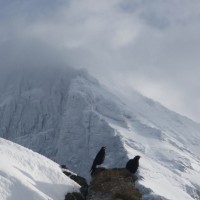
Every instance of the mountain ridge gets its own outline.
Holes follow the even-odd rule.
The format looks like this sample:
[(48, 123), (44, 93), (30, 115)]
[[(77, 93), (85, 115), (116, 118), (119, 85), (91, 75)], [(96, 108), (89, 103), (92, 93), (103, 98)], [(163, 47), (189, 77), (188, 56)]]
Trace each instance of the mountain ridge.
[[(199, 193), (200, 189), (198, 181), (200, 169), (200, 160), (198, 156), (200, 152), (199, 144), (200, 140), (198, 136), (200, 131), (200, 125), (166, 108), (160, 104), (143, 96), (136, 92), (127, 93), (126, 91), (109, 91), (83, 70), (76, 70), (72, 69), (68, 70), (62, 69), (47, 70), (48, 74), (41, 74), (46, 72), (44, 68), (42, 72), (33, 69), (29, 76), (24, 75), (25, 72), (18, 74), (18, 82), (14, 83), (7, 81), (7, 87), (9, 90), (1, 94), (0, 109), (0, 135), (18, 143), (42, 154), (61, 164), (66, 164), (72, 170), (89, 179), (89, 171), (93, 158), (100, 147), (105, 145), (107, 148), (106, 160), (103, 166), (110, 167), (124, 167), (127, 160), (135, 155), (141, 155), (141, 165), (139, 172), (138, 186), (149, 199), (154, 197), (158, 199), (162, 196), (168, 199), (176, 200), (179, 196), (183, 199), (200, 199)], [(20, 87), (21, 74), (23, 74), (23, 82)], [(12, 101), (6, 101), (7, 98), (15, 99)], [(166, 185), (170, 192), (165, 191)]]

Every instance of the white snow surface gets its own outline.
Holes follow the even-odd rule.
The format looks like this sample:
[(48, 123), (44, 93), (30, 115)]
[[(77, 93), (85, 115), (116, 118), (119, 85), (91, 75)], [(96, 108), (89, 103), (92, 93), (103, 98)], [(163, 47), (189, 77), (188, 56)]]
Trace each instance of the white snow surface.
[(23, 72), (23, 77), (21, 72), (12, 74), (8, 80), (2, 81), (0, 89), (0, 136), (14, 141), (20, 144), (28, 147), (56, 161), (61, 164), (66, 164), (70, 169), (83, 176), (89, 178), (89, 171), (94, 158), (101, 146), (106, 146), (106, 158), (104, 164), (105, 167), (124, 167), (129, 158), (133, 158), (136, 155), (141, 155), (137, 186), (143, 194), (143, 199), (200, 200), (200, 124), (197, 123), (166, 108), (154, 101), (141, 95), (134, 91), (130, 92), (108, 89), (100, 84), (93, 78), (88, 75), (85, 71), (79, 70), (57, 70)]
[(64, 200), (65, 196), (68, 192), (79, 191), (80, 186), (72, 180), (63, 174), (61, 169), (60, 169), (59, 165), (39, 154), (34, 152), (33, 151), (14, 143), (1, 138), (0, 139), (0, 158), (1, 162), (0, 167), (0, 200)]

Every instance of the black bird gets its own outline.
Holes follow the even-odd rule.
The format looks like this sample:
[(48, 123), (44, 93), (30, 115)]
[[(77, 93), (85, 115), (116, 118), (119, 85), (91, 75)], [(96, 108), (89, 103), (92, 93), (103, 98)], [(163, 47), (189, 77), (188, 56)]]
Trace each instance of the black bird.
[(140, 156), (136, 155), (138, 156), (136, 156), (132, 159), (129, 160), (126, 165), (126, 169), (128, 169), (131, 173), (135, 173), (137, 170), (139, 166), (139, 162)]
[(90, 171), (91, 173), (92, 176), (95, 170), (97, 165), (100, 165), (104, 162), (105, 158), (105, 147), (102, 147), (98, 153), (97, 154), (94, 160)]

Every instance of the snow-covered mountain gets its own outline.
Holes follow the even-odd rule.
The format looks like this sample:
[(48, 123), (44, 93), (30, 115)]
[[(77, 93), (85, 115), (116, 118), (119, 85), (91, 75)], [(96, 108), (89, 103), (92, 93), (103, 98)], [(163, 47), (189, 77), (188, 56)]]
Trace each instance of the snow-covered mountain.
[(63, 174), (58, 164), (57, 164), (41, 155), (9, 141), (0, 138), (0, 158), (1, 162), (0, 167), (0, 200), (37, 200), (64, 200), (65, 195), (69, 192), (79, 191), (80, 186), (72, 180)]
[(134, 91), (130, 92), (110, 90), (100, 84), (83, 70), (65, 69), (34, 69), (18, 70), (10, 72), (5, 72), (0, 82), (0, 136), (16, 142), (32, 149), (52, 159), (61, 164), (66, 164), (69, 168), (83, 176), (89, 177), (89, 171), (93, 158), (102, 145), (107, 146), (107, 154), (104, 166), (109, 167), (124, 167), (128, 159), (133, 157), (137, 154), (141, 155), (138, 186), (143, 193), (144, 199), (163, 199), (178, 200), (176, 199), (189, 200), (200, 199), (200, 160), (199, 156), (200, 150), (200, 125), (187, 118), (180, 115), (145, 97)]

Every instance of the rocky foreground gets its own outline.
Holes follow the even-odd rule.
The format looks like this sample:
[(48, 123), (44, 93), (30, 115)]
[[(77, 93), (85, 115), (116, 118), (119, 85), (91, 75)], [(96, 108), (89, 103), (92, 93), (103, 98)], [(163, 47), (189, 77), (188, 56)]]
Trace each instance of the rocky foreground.
[(81, 185), (81, 189), (80, 192), (82, 193), (68, 193), (65, 198), (65, 200), (120, 200), (140, 200), (142, 199), (141, 195), (135, 186), (135, 182), (137, 179), (137, 177), (133, 175), (127, 170), (123, 168), (116, 168), (112, 169), (98, 168), (95, 173), (89, 185), (87, 185), (87, 183), (82, 177), (76, 176), (72, 174), (64, 172), (67, 175)]

